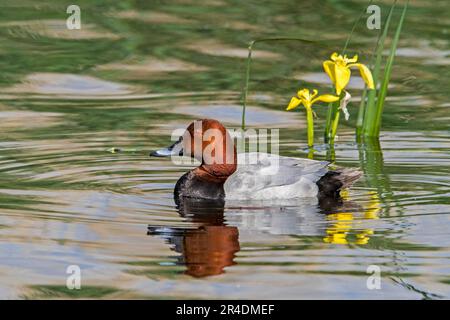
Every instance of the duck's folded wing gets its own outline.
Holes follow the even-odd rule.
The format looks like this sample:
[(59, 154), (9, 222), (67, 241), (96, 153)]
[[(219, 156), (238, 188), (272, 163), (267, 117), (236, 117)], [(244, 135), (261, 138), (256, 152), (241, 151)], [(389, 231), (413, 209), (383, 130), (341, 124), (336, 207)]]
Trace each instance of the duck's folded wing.
[(260, 153), (238, 154), (238, 169), (227, 181), (224, 186), (226, 194), (232, 193), (234, 194), (238, 192), (250, 194), (261, 190), (279, 186), (287, 186), (296, 183), (302, 179), (307, 180), (314, 184), (318, 180), (328, 171), (327, 167), (329, 163), (318, 161), (285, 157)]

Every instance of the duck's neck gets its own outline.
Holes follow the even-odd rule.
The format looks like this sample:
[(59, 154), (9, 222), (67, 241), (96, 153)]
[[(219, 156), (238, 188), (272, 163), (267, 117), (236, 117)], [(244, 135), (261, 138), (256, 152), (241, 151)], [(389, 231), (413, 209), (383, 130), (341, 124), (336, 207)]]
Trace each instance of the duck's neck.
[(211, 165), (203, 164), (198, 167), (194, 170), (195, 175), (200, 179), (204, 181), (220, 184), (224, 184), (227, 179), (230, 176), (236, 171), (238, 165), (234, 164), (220, 164), (222, 165), (215, 164)]

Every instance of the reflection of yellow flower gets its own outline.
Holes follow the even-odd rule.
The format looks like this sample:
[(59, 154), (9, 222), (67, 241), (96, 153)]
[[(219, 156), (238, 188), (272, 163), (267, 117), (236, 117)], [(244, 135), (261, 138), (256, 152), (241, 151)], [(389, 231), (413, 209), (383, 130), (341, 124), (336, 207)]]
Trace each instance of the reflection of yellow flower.
[[(343, 213), (336, 213), (327, 215), (327, 219), (335, 222), (327, 228), (326, 232), (327, 236), (322, 240), (327, 243), (340, 244), (349, 244), (347, 237), (351, 230), (355, 228), (354, 214), (349, 212), (345, 212)], [(379, 198), (376, 192), (369, 193), (370, 199), (369, 204), (364, 207), (364, 219), (378, 219), (378, 213), (381, 209)], [(363, 229), (356, 234), (356, 240), (353, 242), (358, 245), (364, 245), (368, 243), (370, 238), (374, 233), (373, 229), (366, 228), (368, 229)], [(341, 191), (341, 195), (344, 200), (349, 200), (349, 195), (346, 189), (345, 191)]]
[(339, 97), (332, 95), (328, 94), (317, 96), (319, 91), (315, 90), (314, 89), (312, 94), (311, 94), (309, 89), (303, 89), (298, 91), (297, 96), (298, 97), (292, 97), (292, 98), (286, 110), (290, 110), (295, 108), (301, 104), (303, 104), (307, 109), (311, 108), (314, 103), (320, 101), (329, 103), (330, 102), (334, 102), (340, 99), (339, 98)]
[(368, 219), (378, 219), (378, 213), (381, 209), (380, 201), (379, 198), (378, 194), (374, 191), (370, 193), (370, 199), (369, 203), (365, 208), (365, 218)]
[(336, 222), (326, 230), (327, 236), (323, 239), (325, 243), (342, 244), (347, 244), (348, 242), (346, 238), (348, 233), (351, 229), (352, 225), (353, 215), (352, 213), (337, 213), (328, 215), (327, 214), (327, 219), (332, 220), (336, 220)]
[(348, 200), (349, 198), (349, 191), (348, 189), (344, 189), (340, 191), (340, 195), (343, 200)]
[(333, 53), (331, 56), (331, 60), (327, 60), (323, 62), (323, 66), (325, 71), (328, 75), (332, 81), (335, 86), (337, 95), (340, 95), (347, 85), (350, 79), (351, 72), (350, 68), (354, 67), (358, 68), (363, 79), (367, 85), (369, 89), (374, 89), (374, 83), (372, 75), (370, 70), (365, 65), (360, 63), (356, 63), (359, 57), (356, 55), (352, 58), (348, 58), (345, 54), (344, 56)]
[(360, 233), (356, 235), (357, 240), (356, 238), (355, 244), (361, 245), (366, 244), (367, 244), (370, 238), (369, 236), (374, 234), (373, 230), (371, 229), (365, 229), (360, 232)]

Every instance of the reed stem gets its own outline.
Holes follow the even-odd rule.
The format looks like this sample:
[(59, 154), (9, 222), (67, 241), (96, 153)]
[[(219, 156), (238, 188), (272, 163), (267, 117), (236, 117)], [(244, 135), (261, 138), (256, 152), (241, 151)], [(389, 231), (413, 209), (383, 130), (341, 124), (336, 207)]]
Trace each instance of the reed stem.
[(365, 136), (373, 136), (372, 132), (374, 131), (375, 120), (377, 112), (376, 106), (379, 78), (380, 73), (384, 47), (389, 27), (394, 10), (397, 1), (394, 2), (390, 9), (388, 16), (385, 21), (383, 31), (378, 41), (376, 50), (374, 67), (373, 76), (375, 86), (375, 90), (369, 90), (367, 94), (367, 102), (365, 108), (363, 122), (360, 134), (363, 134)]
[(363, 128), (364, 114), (365, 114), (366, 100), (368, 90), (366, 86), (361, 96), (360, 106), (359, 107), (356, 124), (356, 135), (358, 138), (361, 134)]
[(246, 75), (243, 93), (242, 105), (243, 105), (242, 113), (241, 126), (242, 129), (245, 130), (245, 120), (247, 101), (248, 95), (249, 83), (251, 71), (251, 65), (252, 51), (255, 44), (259, 42), (280, 41), (299, 41), (309, 43), (317, 43), (314, 41), (301, 38), (289, 37), (277, 37), (275, 38), (267, 38), (257, 39), (250, 42), (248, 48), (249, 52), (248, 52), (246, 68)]
[(335, 113), (335, 117), (333, 120), (331, 128), (331, 137), (330, 144), (334, 144), (337, 131), (337, 129), (340, 117), (340, 110), (337, 110), (336, 115)]
[(378, 137), (380, 132), (382, 117), (384, 106), (385, 100), (387, 95), (388, 87), (391, 75), (393, 63), (395, 58), (397, 46), (399, 39), (402, 27), (406, 13), (409, 1), (405, 5), (397, 27), (396, 31), (390, 50), (390, 54), (387, 60), (384, 73), (383, 81), (382, 81), (379, 94), (377, 98), (376, 111), (374, 122), (370, 132), (370, 136)]
[(324, 133), (324, 143), (329, 143), (331, 136), (331, 125), (334, 113), (333, 104), (334, 103), (330, 103), (328, 106), (328, 108), (325, 126)]

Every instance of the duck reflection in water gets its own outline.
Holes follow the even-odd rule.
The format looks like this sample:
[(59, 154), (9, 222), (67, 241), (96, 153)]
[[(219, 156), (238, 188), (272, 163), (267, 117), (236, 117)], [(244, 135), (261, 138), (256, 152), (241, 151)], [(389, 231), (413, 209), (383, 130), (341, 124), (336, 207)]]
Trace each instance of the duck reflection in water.
[(171, 248), (182, 255), (178, 258), (178, 263), (186, 266), (186, 274), (195, 277), (204, 277), (222, 274), (225, 268), (235, 264), (234, 259), (236, 253), (240, 250), (239, 239), (239, 232), (237, 227), (226, 225), (224, 217), (224, 202), (199, 199), (194, 199), (186, 198), (181, 202), (177, 204), (178, 208), (179, 214), (197, 227), (192, 228), (176, 227), (166, 227), (148, 226), (148, 235), (156, 235), (163, 238), (173, 247)]
[[(325, 236), (324, 242), (336, 244), (345, 244), (349, 242), (340, 242), (332, 239), (341, 239), (344, 235), (337, 236), (335, 231), (343, 231), (340, 229), (336, 229), (335, 216), (356, 214), (364, 211), (362, 207), (351, 201), (345, 201), (341, 199), (322, 201), (315, 199), (288, 202), (283, 201), (283, 206), (265, 202), (258, 203), (250, 202), (227, 203), (227, 221), (224, 216), (224, 202), (202, 199), (184, 198), (182, 202), (177, 203), (178, 212), (185, 220), (189, 227), (163, 226), (148, 225), (148, 234), (165, 239), (174, 251), (180, 254), (177, 264), (186, 266), (184, 273), (197, 278), (218, 275), (224, 273), (226, 268), (237, 264), (234, 260), (240, 249), (239, 236), (240, 230), (244, 235), (244, 241), (251, 239), (258, 234), (264, 234), (264, 238), (271, 236), (289, 235), (304, 236)], [(347, 235), (355, 225), (344, 230)]]

